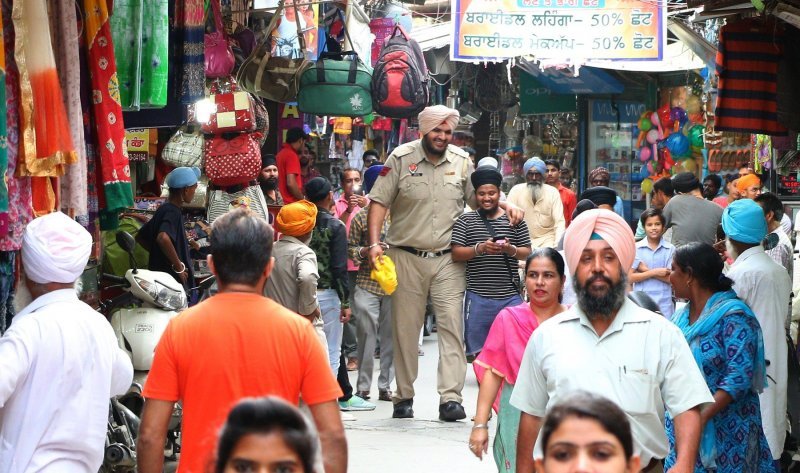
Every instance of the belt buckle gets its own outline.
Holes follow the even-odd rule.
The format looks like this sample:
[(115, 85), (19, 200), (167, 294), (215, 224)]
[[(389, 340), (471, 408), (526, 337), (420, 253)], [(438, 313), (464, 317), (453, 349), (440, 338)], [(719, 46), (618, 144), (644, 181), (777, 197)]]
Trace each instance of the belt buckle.
[(436, 257), (436, 253), (431, 251), (427, 251), (429, 252), (426, 252), (424, 257), (427, 258), (432, 258)]

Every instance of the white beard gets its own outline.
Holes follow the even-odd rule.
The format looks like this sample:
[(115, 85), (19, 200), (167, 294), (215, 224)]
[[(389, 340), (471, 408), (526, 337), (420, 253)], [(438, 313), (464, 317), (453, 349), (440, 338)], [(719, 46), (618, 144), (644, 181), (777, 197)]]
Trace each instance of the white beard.
[(542, 199), (543, 195), (543, 184), (536, 182), (538, 183), (528, 183), (528, 188), (532, 202), (535, 204)]
[(731, 243), (729, 239), (726, 239), (726, 248), (728, 255), (731, 259), (735, 261), (738, 257), (739, 255), (734, 247)]

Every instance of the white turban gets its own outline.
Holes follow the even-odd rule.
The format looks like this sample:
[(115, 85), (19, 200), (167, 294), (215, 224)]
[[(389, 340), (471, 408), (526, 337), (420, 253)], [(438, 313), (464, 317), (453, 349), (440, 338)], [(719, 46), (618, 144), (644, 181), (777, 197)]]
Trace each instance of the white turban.
[(418, 116), (419, 130), (422, 136), (427, 134), (442, 123), (446, 122), (454, 132), (458, 124), (460, 118), (460, 114), (457, 110), (449, 108), (443, 105), (436, 105), (425, 108)]
[(24, 232), (21, 255), (23, 267), (28, 278), (32, 281), (38, 283), (74, 283), (82, 273), (88, 261), (92, 247), (92, 237), (81, 225), (61, 212), (55, 212), (38, 218), (28, 224)]

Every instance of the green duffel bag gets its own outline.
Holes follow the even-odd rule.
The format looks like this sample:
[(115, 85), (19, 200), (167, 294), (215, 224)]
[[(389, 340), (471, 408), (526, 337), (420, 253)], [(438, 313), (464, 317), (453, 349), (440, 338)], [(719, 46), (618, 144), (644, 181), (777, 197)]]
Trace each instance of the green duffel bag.
[[(362, 63), (355, 52), (336, 53), (333, 59), (330, 54), (322, 54), (319, 60), (303, 72), (300, 78), (300, 87), (297, 99), (299, 110), (304, 113), (325, 116), (358, 117), (368, 115), (373, 112), (371, 93), (371, 84), (372, 76), (371, 69)], [(338, 59), (351, 56), (353, 60)]]

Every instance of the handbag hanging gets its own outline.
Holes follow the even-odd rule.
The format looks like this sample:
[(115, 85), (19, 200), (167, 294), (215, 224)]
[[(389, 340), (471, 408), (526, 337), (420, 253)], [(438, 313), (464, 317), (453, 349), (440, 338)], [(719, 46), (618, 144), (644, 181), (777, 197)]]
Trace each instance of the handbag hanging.
[(229, 89), (224, 91), (219, 80), (215, 80), (211, 85), (209, 100), (215, 107), (215, 112), (211, 113), (208, 121), (200, 125), (203, 132), (209, 134), (233, 132), (248, 132), (256, 129), (256, 118), (250, 94), (239, 89), (238, 85), (232, 79)]
[[(299, 88), (299, 75), (311, 64), (304, 56), (299, 58), (273, 56), (272, 51), (272, 34), (284, 9), (284, 1), (280, 0), (262, 41), (240, 67), (236, 78), (242, 88), (257, 96), (281, 103), (287, 103), (296, 101)], [(293, 4), (298, 42), (302, 51), (306, 50), (305, 39), (300, 25), (299, 12), (296, 4)]]
[[(310, 114), (351, 117), (356, 117), (368, 115), (373, 112), (371, 92), (372, 73), (354, 51), (339, 53), (323, 53), (316, 64), (306, 69), (300, 77), (300, 90), (298, 96), (298, 107), (301, 112)], [(338, 100), (330, 100), (334, 96)], [(353, 59), (347, 60), (347, 55)]]
[(168, 141), (162, 150), (161, 155), (162, 160), (170, 166), (179, 167), (183, 166), (188, 167), (197, 167), (202, 169), (204, 164), (204, 135), (198, 130), (190, 132), (187, 127), (181, 127), (176, 132)]
[(206, 139), (205, 144), (205, 172), (212, 184), (219, 186), (233, 186), (242, 184), (256, 179), (261, 169), (261, 152), (257, 141), (250, 133), (244, 133), (229, 139), (223, 135), (214, 136)]
[(235, 65), (235, 58), (222, 22), (222, 15), (219, 0), (210, 0), (212, 14), (216, 31), (210, 33), (206, 33), (204, 37), (205, 61), (205, 76), (208, 78), (221, 78), (230, 75)]

